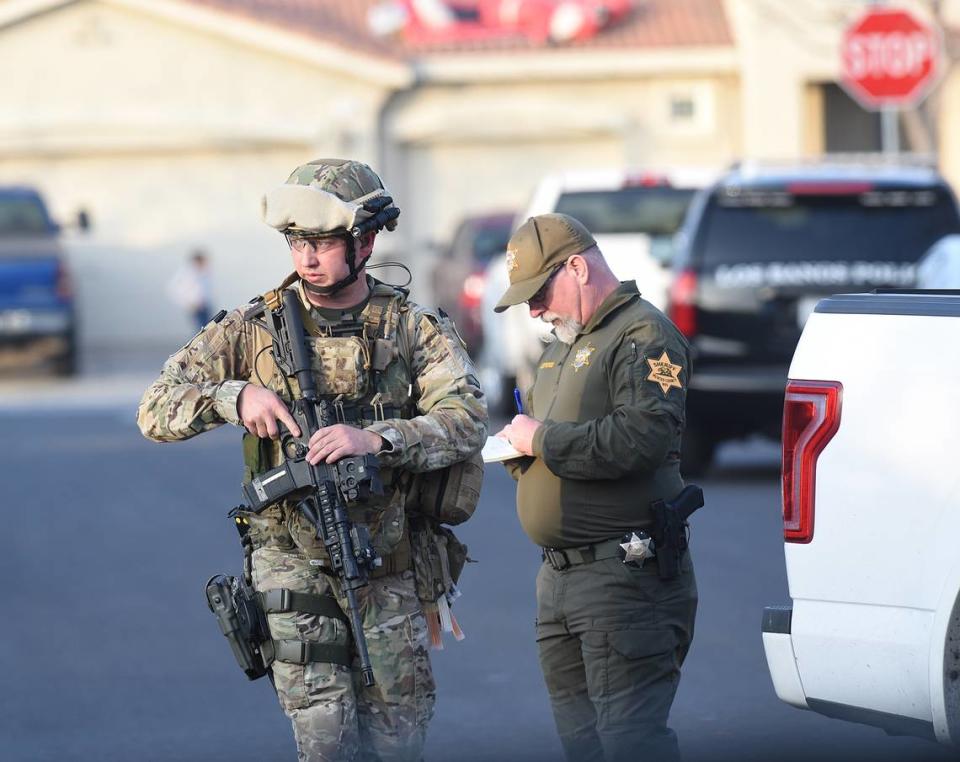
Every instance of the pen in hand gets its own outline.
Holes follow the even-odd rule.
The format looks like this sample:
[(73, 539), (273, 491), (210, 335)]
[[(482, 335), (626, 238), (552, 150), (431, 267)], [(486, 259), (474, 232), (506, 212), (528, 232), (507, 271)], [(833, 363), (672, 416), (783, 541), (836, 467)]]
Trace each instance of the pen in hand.
[(513, 392), (516, 410), (518, 414), (523, 414), (523, 407), (522, 403), (521, 394), (518, 388), (515, 388)]

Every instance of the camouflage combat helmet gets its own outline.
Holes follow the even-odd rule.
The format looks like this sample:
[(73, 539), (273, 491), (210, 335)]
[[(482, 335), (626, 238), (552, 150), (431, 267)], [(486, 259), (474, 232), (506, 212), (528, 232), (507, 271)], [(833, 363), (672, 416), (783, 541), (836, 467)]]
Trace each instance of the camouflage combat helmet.
[[(297, 167), (286, 180), (286, 184), (294, 185), (311, 186), (324, 190), (335, 195), (345, 202), (352, 202), (381, 190), (389, 197), (380, 178), (368, 165), (358, 161), (341, 159), (318, 159)], [(396, 229), (396, 219), (385, 224), (388, 230)]]
[(342, 237), (347, 243), (346, 260), (351, 274), (329, 287), (319, 287), (305, 283), (304, 287), (323, 295), (331, 295), (356, 280), (364, 262), (356, 263), (357, 240), (370, 233), (395, 229), (400, 211), (394, 204), (378, 175), (367, 165), (358, 161), (341, 159), (318, 159), (295, 168), (283, 185), (263, 196), (262, 215), (265, 222), (283, 233), (289, 239), (328, 236)]

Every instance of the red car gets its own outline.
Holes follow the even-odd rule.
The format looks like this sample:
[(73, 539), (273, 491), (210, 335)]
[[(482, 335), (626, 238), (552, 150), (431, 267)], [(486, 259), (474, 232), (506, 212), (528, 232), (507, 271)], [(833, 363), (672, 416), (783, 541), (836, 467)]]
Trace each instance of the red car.
[(444, 250), (434, 269), (433, 276), (434, 302), (453, 319), (472, 356), (476, 359), (482, 346), (483, 338), (481, 304), (486, 282), (486, 266), (492, 258), (504, 252), (511, 233), (514, 216), (513, 212), (497, 212), (463, 218), (457, 227), (449, 247)]

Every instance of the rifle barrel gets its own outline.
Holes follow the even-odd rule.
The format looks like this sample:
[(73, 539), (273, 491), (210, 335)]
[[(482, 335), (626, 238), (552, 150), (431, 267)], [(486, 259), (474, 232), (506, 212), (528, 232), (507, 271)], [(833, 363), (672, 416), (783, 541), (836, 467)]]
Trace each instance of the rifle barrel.
[[(360, 662), (364, 685), (371, 688), (375, 683), (355, 590), (368, 583), (368, 570), (359, 563), (350, 534), (351, 523), (333, 464), (312, 465), (310, 471), (315, 492), (319, 500), (316, 519), (308, 515), (308, 519), (315, 522), (317, 536), (324, 544), (332, 560), (338, 554), (341, 562), (338, 575), (342, 590), (347, 600), (347, 609)], [(283, 292), (283, 317), (286, 327), (294, 373), (300, 390), (300, 409), (307, 425), (302, 433), (304, 447), (312, 434), (325, 423), (317, 396), (316, 386), (306, 344), (306, 333), (300, 311), (299, 297), (292, 289)]]

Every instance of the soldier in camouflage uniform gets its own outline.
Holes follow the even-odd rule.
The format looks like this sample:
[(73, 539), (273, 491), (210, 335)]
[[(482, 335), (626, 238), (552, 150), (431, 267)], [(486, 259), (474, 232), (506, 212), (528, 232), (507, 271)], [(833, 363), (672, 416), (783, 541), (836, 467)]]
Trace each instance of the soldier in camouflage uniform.
[[(386, 493), (349, 510), (353, 522), (367, 525), (382, 564), (358, 593), (376, 686), (364, 687), (355, 668), (342, 591), (323, 564), (329, 559), (311, 524), (286, 500), (243, 518), (250, 523), (252, 583), (259, 592), (280, 588), (335, 600), (338, 607), (268, 613), (269, 626), (279, 654), (271, 669), (280, 704), (292, 722), (301, 760), (418, 760), (435, 699), (422, 601), (432, 600), (414, 572), (425, 539), (409, 529), (417, 508), (412, 476), (462, 461), (479, 450), (486, 436), (487, 412), (474, 367), (448, 318), (407, 301), (405, 291), (379, 282), (366, 274), (365, 265), (373, 250), (376, 231), (352, 238), (347, 218), (364, 219), (363, 200), (387, 196), (380, 179), (366, 164), (327, 158), (298, 167), (284, 185), (264, 197), (263, 219), (286, 235), (296, 272), (280, 287), (296, 289), (302, 303), (318, 392), (334, 402), (341, 422), (321, 429), (311, 439), (306, 459), (314, 464), (373, 452), (378, 458)], [(239, 308), (207, 326), (168, 361), (141, 401), (137, 420), (145, 437), (162, 442), (186, 439), (227, 422), (245, 427), (244, 452), (247, 479), (282, 463), (278, 438), (282, 427), (300, 435), (287, 406), (295, 379), (286, 379), (273, 360), (271, 338), (246, 318), (250, 308)]]

